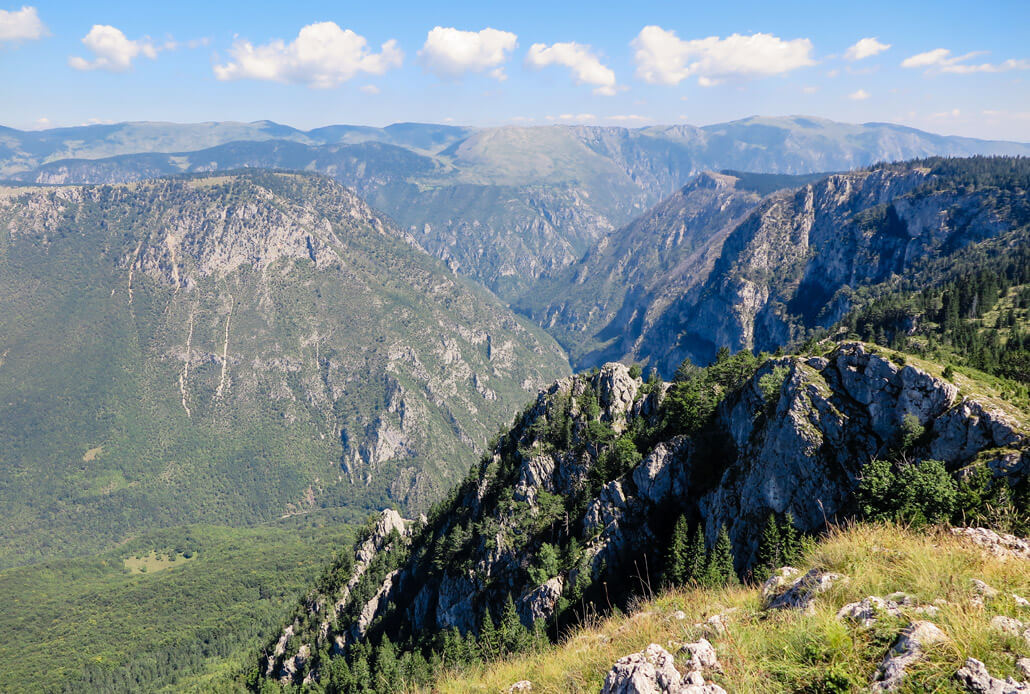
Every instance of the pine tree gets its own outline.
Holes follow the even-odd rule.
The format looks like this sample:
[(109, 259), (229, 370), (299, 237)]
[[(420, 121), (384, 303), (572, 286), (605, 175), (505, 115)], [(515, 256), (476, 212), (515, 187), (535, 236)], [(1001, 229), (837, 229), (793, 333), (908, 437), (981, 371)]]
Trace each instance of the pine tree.
[(760, 538), (756, 556), (756, 562), (753, 573), (755, 580), (764, 581), (770, 576), (772, 571), (779, 567), (782, 563), (782, 553), (780, 533), (775, 513), (770, 512), (762, 534)]
[(372, 679), (372, 673), (368, 663), (368, 659), (364, 652), (361, 651), (356, 654), (351, 666), (351, 681), (350, 692), (361, 694), (365, 694), (372, 691), (369, 685)]
[(700, 583), (704, 580), (707, 563), (707, 554), (705, 542), (705, 530), (703, 521), (695, 526), (693, 537), (687, 553), (685, 581), (690, 581), (696, 583)]
[(801, 542), (798, 530), (796, 526), (793, 514), (789, 511), (784, 516), (783, 523), (780, 529), (780, 534), (781, 560), (784, 565), (794, 565), (799, 561), (801, 553)]
[(680, 515), (674, 527), (673, 533), (670, 539), (666, 560), (666, 568), (665, 575), (666, 581), (675, 586), (683, 585), (688, 579), (689, 568), (688, 563), (690, 551), (689, 525), (685, 515)]
[(708, 562), (705, 582), (707, 586), (712, 587), (734, 584), (738, 582), (734, 567), (734, 561), (732, 545), (725, 525), (720, 527), (716, 542)]
[(442, 650), (442, 659), (445, 667), (453, 667), (465, 664), (465, 651), (463, 639), (459, 631), (456, 627), (452, 627), (444, 632)]

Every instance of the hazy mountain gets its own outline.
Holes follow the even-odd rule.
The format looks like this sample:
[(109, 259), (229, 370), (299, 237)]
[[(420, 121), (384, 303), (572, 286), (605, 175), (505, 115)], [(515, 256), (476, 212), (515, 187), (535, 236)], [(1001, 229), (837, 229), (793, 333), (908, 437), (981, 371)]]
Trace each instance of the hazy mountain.
[[(161, 124), (132, 124), (28, 133), (8, 130), (0, 139), (0, 171), (17, 180), (39, 183), (123, 182), (167, 174), (251, 167), (300, 169), (325, 173), (356, 189), (368, 202), (414, 234), (421, 246), (459, 272), (479, 280), (506, 299), (514, 299), (538, 276), (550, 274), (578, 260), (597, 240), (632, 220), (679, 188), (699, 171), (727, 169), (795, 174), (848, 169), (881, 161), (936, 155), (1030, 154), (1030, 145), (940, 136), (890, 124), (844, 124), (798, 116), (780, 118), (754, 118), (711, 126), (660, 126), (637, 129), (579, 126), (507, 127), (478, 129), (403, 123), (382, 129), (337, 125), (304, 132), (268, 123), (171, 126), (163, 133)], [(110, 159), (104, 154), (133, 154)]]
[[(792, 190), (773, 193), (760, 200), (734, 177), (705, 174), (634, 223), (606, 238), (579, 263), (552, 280), (538, 282), (519, 305), (569, 347), (576, 368), (587, 368), (611, 359), (642, 360), (670, 375), (684, 358), (707, 364), (719, 348), (771, 350), (805, 336), (807, 330), (836, 322), (851, 306), (853, 293), (937, 261), (939, 274), (947, 272), (947, 259), (969, 246), (1025, 228), (1030, 222), (1030, 159), (982, 158), (958, 160), (936, 159), (886, 165), (825, 177)], [(744, 176), (754, 184), (764, 177)]]
[(0, 436), (5, 441), (0, 470), (0, 500), (6, 521), (0, 535), (0, 564), (106, 545), (139, 530), (185, 522), (247, 523), (331, 504), (365, 509), (395, 502), (415, 509), (456, 479), (515, 406), (568, 367), (561, 349), (541, 329), (514, 315), (492, 295), (451, 273), (341, 185), (317, 176), (261, 172), (94, 187), (0, 188)]

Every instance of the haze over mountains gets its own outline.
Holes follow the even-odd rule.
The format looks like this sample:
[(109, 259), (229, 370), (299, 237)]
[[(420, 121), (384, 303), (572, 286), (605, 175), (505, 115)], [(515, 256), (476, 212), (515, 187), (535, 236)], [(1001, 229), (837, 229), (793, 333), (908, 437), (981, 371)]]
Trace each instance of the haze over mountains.
[(854, 125), (795, 115), (781, 118), (757, 117), (699, 128), (687, 125), (628, 128), (580, 126), (473, 128), (401, 123), (383, 128), (335, 125), (306, 132), (268, 122), (191, 124), (133, 123), (31, 132), (4, 130), (0, 136), (0, 173), (14, 180), (38, 183), (115, 183), (181, 173), (269, 167), (322, 172), (348, 186), (415, 236), (419, 244), (458, 272), (478, 280), (508, 301), (522, 294), (534, 278), (552, 273), (578, 260), (598, 239), (622, 226), (678, 189), (699, 171), (728, 169), (793, 174), (846, 170), (876, 162), (937, 155), (1030, 154), (1030, 145), (941, 136), (883, 122)]

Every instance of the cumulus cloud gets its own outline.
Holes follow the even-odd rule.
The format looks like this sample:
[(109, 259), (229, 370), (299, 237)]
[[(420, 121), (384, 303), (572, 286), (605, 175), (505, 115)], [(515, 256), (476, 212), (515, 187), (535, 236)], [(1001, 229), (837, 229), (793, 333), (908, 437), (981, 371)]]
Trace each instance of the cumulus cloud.
[(859, 89), (854, 92), (848, 95), (848, 98), (852, 100), (859, 101), (866, 100), (871, 96), (868, 92), (863, 89)]
[(375, 85), (368, 84), (370, 85), (364, 85), (360, 87), (360, 91), (367, 94), (375, 95), (380, 93), (380, 89)]
[(132, 68), (132, 61), (141, 55), (151, 59), (156, 59), (158, 50), (148, 38), (129, 40), (122, 31), (110, 25), (94, 25), (81, 42), (94, 55), (92, 60), (77, 56), (70, 57), (68, 62), (71, 67), (78, 70), (104, 70), (114, 72), (124, 72)]
[(393, 39), (384, 42), (377, 54), (370, 49), (366, 39), (349, 29), (343, 30), (333, 21), (308, 25), (302, 28), (295, 39), (288, 44), (279, 38), (258, 47), (246, 41), (237, 40), (230, 51), (231, 61), (213, 68), (217, 79), (225, 81), (241, 79), (250, 79), (302, 84), (317, 88), (330, 88), (338, 86), (361, 73), (379, 75), (402, 64), (404, 55)]
[(812, 57), (812, 42), (808, 39), (784, 40), (771, 34), (757, 33), (749, 36), (734, 34), (724, 38), (714, 37), (692, 40), (681, 40), (674, 32), (652, 25), (643, 28), (631, 44), (634, 49), (638, 77), (649, 83), (675, 85), (689, 77), (697, 77), (702, 86), (711, 86), (726, 78), (772, 76), (814, 64)]
[(540, 69), (552, 65), (560, 65), (570, 68), (578, 84), (586, 84), (593, 85), (595, 94), (614, 96), (617, 90), (615, 73), (601, 62), (599, 58), (591, 52), (590, 46), (569, 42), (552, 44), (551, 47), (539, 42), (531, 46), (526, 58), (526, 64), (536, 69)]
[(869, 37), (860, 40), (848, 48), (844, 56), (847, 60), (854, 61), (860, 60), (874, 56), (887, 50), (891, 47), (891, 44), (885, 44), (880, 42), (877, 38)]
[(426, 40), (418, 55), (420, 61), (425, 68), (443, 78), (455, 78), (467, 72), (489, 72), (490, 76), (500, 81), (507, 79), (502, 66), (509, 58), (511, 52), (517, 47), (517, 37), (514, 33), (488, 28), (475, 32), (437, 26), (428, 32)]
[(976, 51), (953, 57), (949, 49), (940, 48), (911, 56), (902, 61), (901, 66), (905, 68), (924, 68), (928, 72), (935, 72), (957, 74), (986, 73), (995, 73), (1013, 70), (1025, 70), (1030, 69), (1030, 61), (1023, 59), (1010, 59), (1000, 63), (969, 63), (971, 59), (987, 53), (983, 51)]
[(9, 41), (36, 40), (49, 35), (47, 28), (39, 18), (36, 8), (31, 6), (23, 6), (20, 10), (14, 11), (0, 10), (0, 42)]

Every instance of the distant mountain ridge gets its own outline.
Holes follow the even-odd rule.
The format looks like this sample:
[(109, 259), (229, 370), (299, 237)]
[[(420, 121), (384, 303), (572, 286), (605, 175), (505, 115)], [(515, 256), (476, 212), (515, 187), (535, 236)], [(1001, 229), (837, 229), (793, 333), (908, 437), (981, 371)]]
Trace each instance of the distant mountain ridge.
[(510, 302), (524, 292), (535, 278), (553, 273), (578, 260), (599, 238), (621, 227), (687, 183), (691, 177), (704, 170), (732, 170), (792, 174), (846, 170), (879, 162), (931, 156), (969, 156), (975, 154), (1030, 155), (1030, 144), (941, 136), (891, 124), (845, 124), (805, 116), (757, 117), (702, 127), (681, 125), (638, 128), (557, 125), (480, 128), (400, 123), (383, 128), (335, 125), (304, 132), (269, 122), (180, 125), (141, 123), (34, 132), (0, 130), (0, 176), (36, 183), (117, 183), (174, 174), (249, 168), (282, 168), (323, 172), (350, 187), (416, 237), (420, 245), (454, 270), (478, 280)]
[(605, 238), (578, 263), (552, 278), (540, 280), (517, 305), (566, 344), (574, 367), (581, 370), (614, 359), (643, 361), (670, 376), (685, 358), (706, 365), (721, 348), (771, 351), (804, 337), (813, 329), (829, 327), (852, 308), (856, 295), (933, 262), (940, 266), (935, 275), (945, 277), (948, 258), (988, 241), (1021, 246), (1030, 223), (1030, 158), (934, 159), (880, 165), (823, 177), (761, 197), (731, 175), (705, 174), (631, 224)]

